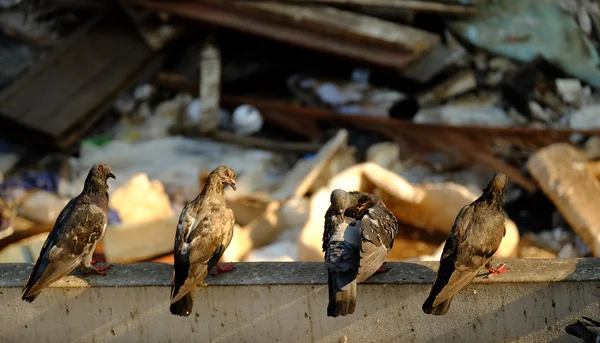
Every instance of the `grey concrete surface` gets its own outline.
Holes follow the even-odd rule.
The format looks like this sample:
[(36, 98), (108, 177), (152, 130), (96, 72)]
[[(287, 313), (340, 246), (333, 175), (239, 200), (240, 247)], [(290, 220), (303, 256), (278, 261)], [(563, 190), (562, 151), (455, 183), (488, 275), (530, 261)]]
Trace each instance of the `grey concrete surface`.
[(430, 289), (438, 263), (387, 263), (390, 273), (376, 275), (358, 288), (357, 310), (353, 315), (336, 318), (326, 317), (327, 295), (326, 274), (322, 263), (237, 263), (236, 271), (207, 278), (208, 287), (199, 289), (195, 302), (194, 312), (188, 319), (171, 315), (168, 309), (172, 266), (158, 263), (145, 263), (118, 265), (107, 271), (107, 276), (82, 276), (76, 273), (64, 278), (42, 293), (33, 304), (20, 301), (21, 289), (33, 266), (26, 264), (0, 264), (0, 342), (283, 342), (578, 342), (564, 332), (564, 326), (582, 315), (600, 319), (600, 259), (526, 260), (498, 261), (494, 263), (506, 262), (510, 272), (490, 279), (478, 278), (457, 296), (448, 314), (440, 317), (423, 314), (421, 307)]

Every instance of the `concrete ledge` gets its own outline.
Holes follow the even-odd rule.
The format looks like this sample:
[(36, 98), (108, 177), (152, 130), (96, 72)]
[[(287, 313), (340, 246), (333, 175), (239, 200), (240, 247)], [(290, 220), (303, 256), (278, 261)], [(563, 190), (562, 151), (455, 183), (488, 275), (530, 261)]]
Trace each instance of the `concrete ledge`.
[(491, 279), (478, 278), (457, 296), (448, 315), (440, 317), (425, 315), (420, 308), (428, 294), (438, 263), (388, 263), (389, 273), (376, 275), (358, 288), (357, 310), (352, 316), (333, 318), (326, 317), (327, 296), (326, 275), (323, 263), (237, 263), (235, 272), (207, 278), (208, 287), (200, 289), (195, 300), (194, 314), (187, 318), (172, 316), (168, 309), (172, 266), (159, 263), (145, 263), (114, 265), (107, 276), (82, 276), (77, 273), (64, 278), (42, 293), (32, 305), (20, 300), (21, 289), (33, 266), (26, 264), (0, 264), (0, 342), (310, 342), (396, 342), (573, 342), (564, 331), (564, 326), (582, 315), (600, 319), (600, 259), (570, 259), (540, 260), (524, 259), (494, 262), (506, 262), (510, 272)]

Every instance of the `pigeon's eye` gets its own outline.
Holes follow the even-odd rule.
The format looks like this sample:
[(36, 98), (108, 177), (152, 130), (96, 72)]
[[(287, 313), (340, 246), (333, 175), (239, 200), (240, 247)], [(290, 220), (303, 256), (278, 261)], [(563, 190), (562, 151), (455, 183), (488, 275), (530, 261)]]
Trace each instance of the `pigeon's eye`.
[(101, 171), (103, 170), (103, 166), (101, 164), (99, 167), (98, 165), (98, 170)]
[(227, 170), (225, 174), (227, 177), (230, 177), (230, 174)]

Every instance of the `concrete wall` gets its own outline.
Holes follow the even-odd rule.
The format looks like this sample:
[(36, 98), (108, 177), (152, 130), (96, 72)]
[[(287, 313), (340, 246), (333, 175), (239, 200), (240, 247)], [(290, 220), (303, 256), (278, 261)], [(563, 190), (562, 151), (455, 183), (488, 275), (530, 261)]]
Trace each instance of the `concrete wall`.
[(352, 316), (333, 318), (326, 317), (327, 293), (326, 278), (323, 263), (238, 263), (236, 271), (207, 278), (208, 287), (200, 289), (195, 300), (195, 312), (188, 318), (172, 316), (168, 309), (172, 266), (158, 263), (143, 263), (113, 266), (106, 276), (66, 277), (47, 290), (31, 305), (20, 300), (21, 288), (31, 269), (31, 264), (0, 264), (0, 342), (280, 342), (573, 342), (573, 338), (564, 332), (564, 326), (583, 314), (600, 320), (600, 259), (564, 259), (560, 260), (506, 260), (510, 272), (491, 279), (479, 278), (458, 295), (446, 316), (438, 317), (425, 314), (420, 310), (433, 280), (437, 263), (388, 263), (390, 273), (378, 275), (359, 287), (357, 309)]

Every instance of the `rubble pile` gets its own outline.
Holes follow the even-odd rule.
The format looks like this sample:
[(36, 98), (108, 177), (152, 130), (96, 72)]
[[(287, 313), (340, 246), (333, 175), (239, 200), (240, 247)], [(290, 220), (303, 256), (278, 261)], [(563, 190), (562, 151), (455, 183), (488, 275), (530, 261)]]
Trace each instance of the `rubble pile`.
[(183, 1), (136, 0), (74, 3), (55, 0), (36, 5), (14, 0), (0, 2), (0, 262), (32, 262), (63, 206), (81, 190), (89, 166), (100, 162), (110, 164), (117, 179), (110, 181), (110, 209), (107, 233), (95, 257), (110, 262), (156, 261), (172, 262), (173, 237), (181, 209), (201, 191), (209, 171), (220, 165), (229, 165), (238, 175), (237, 190), (224, 193), (236, 220), (235, 234), (223, 261), (320, 261), (324, 216), (333, 188), (366, 191), (379, 196), (402, 224), (389, 260), (437, 260), (459, 209), (476, 199), (494, 172), (504, 172), (511, 181), (506, 191), (506, 233), (496, 257), (549, 258), (600, 256), (600, 221), (592, 207), (600, 191), (596, 159), (600, 159), (600, 85), (599, 54), (600, 10), (596, 3), (582, 0), (515, 1), (382, 1), (354, 0), (274, 1), (219, 0)]

